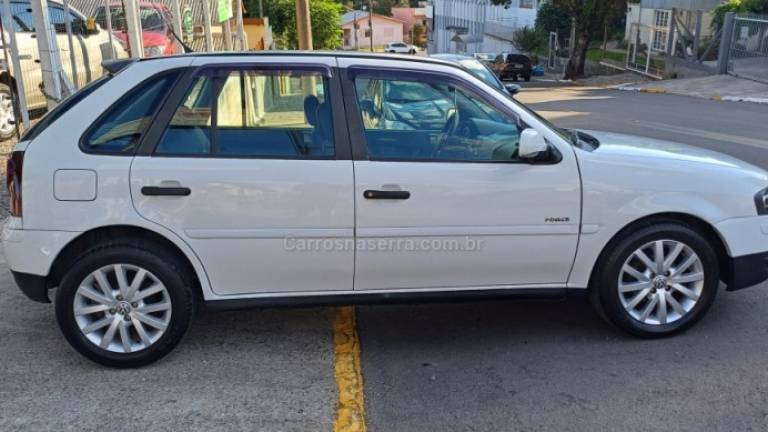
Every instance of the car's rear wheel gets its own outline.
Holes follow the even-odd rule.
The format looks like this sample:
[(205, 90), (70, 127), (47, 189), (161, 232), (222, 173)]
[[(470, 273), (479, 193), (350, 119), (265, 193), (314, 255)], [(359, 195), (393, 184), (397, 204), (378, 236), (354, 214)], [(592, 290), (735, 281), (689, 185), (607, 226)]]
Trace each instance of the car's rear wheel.
[(149, 243), (106, 244), (93, 248), (77, 259), (61, 281), (56, 300), (56, 312), (59, 325), (68, 342), (79, 352), (93, 361), (112, 367), (139, 367), (160, 359), (176, 346), (190, 325), (194, 308), (193, 286), (183, 266), (175, 256)]
[(619, 328), (639, 337), (660, 337), (676, 333), (689, 327), (699, 320), (711, 306), (719, 287), (719, 266), (716, 253), (706, 237), (686, 226), (674, 222), (643, 227), (624, 234), (607, 246), (598, 263), (591, 287), (593, 301), (602, 315)]
[(524, 78), (525, 81), (528, 82), (531, 80), (531, 76), (530, 75), (526, 75)]
[(16, 112), (14, 104), (14, 99), (15, 101), (13, 90), (6, 84), (0, 82), (0, 140), (4, 141), (13, 137), (16, 132)]

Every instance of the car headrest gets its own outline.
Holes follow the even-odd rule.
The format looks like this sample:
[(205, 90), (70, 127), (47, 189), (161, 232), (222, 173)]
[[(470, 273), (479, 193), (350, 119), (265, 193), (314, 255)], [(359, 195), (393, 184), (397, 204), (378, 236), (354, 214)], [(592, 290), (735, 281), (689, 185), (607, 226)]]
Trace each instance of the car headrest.
[(316, 96), (312, 95), (307, 95), (304, 100), (304, 109), (306, 120), (310, 125), (315, 126), (317, 123), (317, 111), (320, 104), (319, 100)]

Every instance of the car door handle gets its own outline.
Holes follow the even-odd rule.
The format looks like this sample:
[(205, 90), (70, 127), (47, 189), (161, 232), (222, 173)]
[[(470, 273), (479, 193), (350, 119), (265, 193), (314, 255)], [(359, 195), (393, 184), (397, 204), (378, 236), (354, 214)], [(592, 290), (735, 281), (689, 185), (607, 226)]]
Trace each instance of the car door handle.
[(391, 190), (366, 190), (363, 194), (364, 198), (369, 199), (396, 199), (400, 200), (409, 199), (411, 194), (407, 191)]
[(192, 193), (190, 188), (178, 186), (170, 187), (148, 186), (144, 186), (141, 190), (142, 194), (146, 196), (188, 196)]

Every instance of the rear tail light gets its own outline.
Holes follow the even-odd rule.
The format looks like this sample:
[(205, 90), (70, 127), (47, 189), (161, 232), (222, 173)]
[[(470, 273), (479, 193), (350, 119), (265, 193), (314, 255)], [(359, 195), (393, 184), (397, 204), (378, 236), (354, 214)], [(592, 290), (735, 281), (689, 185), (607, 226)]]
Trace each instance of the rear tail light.
[(10, 208), (10, 215), (16, 217), (22, 217), (22, 179), (24, 152), (22, 151), (13, 151), (7, 160), (6, 171), (6, 183), (9, 196)]

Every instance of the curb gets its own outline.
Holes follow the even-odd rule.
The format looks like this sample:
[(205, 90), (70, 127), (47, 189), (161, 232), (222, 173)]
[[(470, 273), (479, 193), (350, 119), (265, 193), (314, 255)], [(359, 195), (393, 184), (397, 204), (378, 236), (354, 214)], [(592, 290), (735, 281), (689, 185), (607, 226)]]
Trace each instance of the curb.
[(663, 88), (653, 87), (642, 88), (638, 87), (615, 87), (612, 89), (623, 91), (630, 91), (655, 94), (670, 94), (695, 97), (717, 101), (738, 102), (744, 102), (760, 104), (768, 104), (768, 98), (741, 97), (739, 96), (725, 96), (717, 95), (710, 97), (702, 97), (679, 92), (674, 92)]

